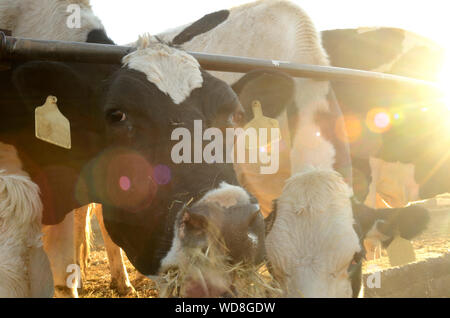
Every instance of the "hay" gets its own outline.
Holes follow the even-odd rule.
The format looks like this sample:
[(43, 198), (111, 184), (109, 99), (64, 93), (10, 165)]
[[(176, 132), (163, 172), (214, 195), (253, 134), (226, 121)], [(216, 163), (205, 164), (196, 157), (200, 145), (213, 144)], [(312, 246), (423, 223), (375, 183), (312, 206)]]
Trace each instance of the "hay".
[[(161, 280), (157, 283), (159, 290), (159, 296), (163, 298), (182, 297), (186, 297), (186, 286), (193, 281), (200, 282), (203, 286), (204, 290), (209, 290), (206, 282), (208, 277), (214, 277), (216, 283), (223, 286), (227, 291), (229, 296), (239, 298), (255, 298), (280, 297), (282, 293), (280, 286), (270, 274), (267, 268), (266, 264), (252, 265), (242, 263), (232, 264), (227, 256), (228, 254), (224, 244), (218, 240), (210, 240), (207, 249), (203, 252), (201, 248), (186, 248), (185, 253), (187, 261), (176, 268), (171, 268), (166, 271), (160, 276)], [(219, 275), (222, 281), (216, 281)]]
[(269, 272), (265, 263), (258, 266), (248, 266), (240, 264), (233, 267), (231, 271), (233, 278), (233, 287), (235, 292), (231, 294), (233, 297), (242, 298), (274, 298), (281, 297), (282, 293), (281, 287)]

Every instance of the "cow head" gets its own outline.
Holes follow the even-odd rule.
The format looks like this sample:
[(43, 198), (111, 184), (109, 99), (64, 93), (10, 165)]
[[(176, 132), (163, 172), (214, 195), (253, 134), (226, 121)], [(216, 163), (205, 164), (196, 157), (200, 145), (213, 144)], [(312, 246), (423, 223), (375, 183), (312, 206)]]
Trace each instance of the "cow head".
[[(173, 139), (176, 129), (188, 135), (185, 140), (192, 145), (190, 159), (203, 154), (203, 130), (210, 127), (222, 129), (230, 126), (237, 114), (243, 111), (236, 95), (230, 87), (202, 70), (196, 60), (186, 53), (166, 45), (151, 37), (145, 37), (140, 40), (138, 50), (124, 58), (122, 68), (112, 68), (107, 79), (98, 85), (99, 68), (94, 66), (79, 72), (79, 65), (71, 66), (59, 63), (33, 62), (23, 65), (15, 70), (14, 81), (28, 106), (32, 108), (40, 105), (47, 95), (53, 94), (58, 97), (60, 109), (71, 122), (73, 150), (63, 150), (68, 163), (58, 163), (68, 165), (78, 158), (75, 186), (68, 188), (75, 193), (80, 205), (93, 201), (102, 203), (106, 227), (113, 240), (124, 249), (132, 263), (141, 273), (155, 275), (165, 266), (176, 266), (182, 257), (180, 249), (190, 237), (190, 220), (206, 219), (223, 233), (230, 254), (235, 261), (261, 261), (264, 243), (263, 237), (264, 225), (255, 200), (238, 185), (232, 164), (219, 162), (203, 163), (178, 162), (174, 155), (183, 156), (183, 151), (173, 151), (180, 140)], [(193, 129), (201, 120), (200, 135)], [(57, 185), (67, 181), (55, 178), (52, 182)]]
[(362, 242), (365, 238), (375, 236), (388, 245), (397, 233), (406, 239), (410, 239), (422, 232), (428, 221), (428, 212), (421, 207), (410, 207), (402, 209), (376, 210), (351, 202), (352, 191), (337, 172), (319, 169), (310, 169), (288, 180), (281, 196), (276, 203), (275, 211), (276, 217), (272, 227), (266, 239), (266, 246), (268, 258), (272, 265), (274, 276), (278, 278), (283, 285), (287, 297), (358, 297), (361, 287), (363, 251)]
[(112, 43), (112, 41), (107, 37), (102, 24), (98, 17), (93, 12), (89, 0), (44, 0), (40, 1), (24, 0), (20, 1), (10, 0), (5, 0), (0, 5), (0, 21), (6, 25), (0, 25), (0, 28), (11, 30), (13, 36), (47, 40)]

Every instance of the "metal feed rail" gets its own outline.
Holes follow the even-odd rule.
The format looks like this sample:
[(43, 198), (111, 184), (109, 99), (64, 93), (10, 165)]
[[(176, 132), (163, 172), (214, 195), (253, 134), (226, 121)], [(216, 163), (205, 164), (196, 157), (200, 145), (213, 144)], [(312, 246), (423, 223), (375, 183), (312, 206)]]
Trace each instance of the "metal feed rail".
[[(245, 73), (258, 69), (263, 69), (280, 71), (295, 77), (301, 77), (319, 80), (358, 81), (381, 81), (399, 85), (427, 88), (441, 95), (442, 91), (434, 83), (411, 78), (387, 74), (343, 68), (301, 64), (279, 61), (250, 58), (201, 53), (196, 52), (187, 52), (197, 59), (202, 67), (207, 70), (215, 71)], [(120, 64), (123, 57), (136, 49), (129, 47), (99, 44), (57, 41), (45, 41), (7, 36), (0, 31), (0, 62), (4, 63), (27, 60), (46, 60), (105, 64)]]

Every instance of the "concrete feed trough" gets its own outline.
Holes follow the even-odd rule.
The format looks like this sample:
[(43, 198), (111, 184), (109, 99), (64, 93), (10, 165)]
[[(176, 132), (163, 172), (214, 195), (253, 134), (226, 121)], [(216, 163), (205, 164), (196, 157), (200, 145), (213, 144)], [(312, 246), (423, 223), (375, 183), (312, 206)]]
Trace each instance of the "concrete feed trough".
[(440, 257), (427, 259), (427, 260), (409, 264), (401, 267), (397, 267), (380, 271), (380, 288), (367, 288), (367, 282), (370, 278), (371, 273), (365, 274), (363, 278), (365, 287), (364, 296), (368, 298), (404, 298), (419, 297), (423, 298), (450, 297), (450, 253)]

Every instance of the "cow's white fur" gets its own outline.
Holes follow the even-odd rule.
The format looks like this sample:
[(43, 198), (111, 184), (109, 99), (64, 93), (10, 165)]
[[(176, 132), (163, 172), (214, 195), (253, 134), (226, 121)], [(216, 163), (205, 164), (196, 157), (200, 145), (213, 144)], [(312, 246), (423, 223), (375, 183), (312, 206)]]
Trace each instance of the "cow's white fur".
[(20, 162), (18, 158), (12, 155), (11, 147), (0, 143), (0, 161), (8, 170), (0, 170), (0, 298), (5, 297), (51, 297), (53, 293), (53, 283), (51, 279), (51, 272), (48, 260), (43, 252), (42, 245), (41, 221), (42, 215), (42, 205), (39, 195), (39, 189), (24, 172), (20, 170)]
[(266, 239), (267, 256), (273, 267), (275, 276), (282, 282), (286, 297), (352, 297), (352, 292), (351, 284), (346, 273), (355, 253), (361, 251), (359, 240), (353, 228), (354, 222), (350, 198), (353, 192), (345, 183), (342, 177), (334, 171), (326, 169), (308, 168), (305, 172), (295, 175), (287, 181), (277, 205), (277, 216), (272, 229)]
[(219, 187), (219, 188), (212, 190), (205, 194), (203, 198), (199, 202), (199, 204), (209, 202), (216, 203), (225, 208), (229, 208), (236, 205), (243, 205), (250, 204), (250, 198), (248, 194), (242, 187), (236, 186), (231, 185), (225, 182), (222, 182)]
[(300, 122), (295, 132), (296, 137), (295, 142), (291, 150), (291, 160), (292, 174), (302, 171), (305, 167), (310, 166), (323, 167), (321, 168), (333, 169), (336, 152), (333, 145), (322, 137), (320, 129), (314, 122), (314, 114), (308, 112), (304, 110), (300, 118)]
[(159, 90), (170, 96), (175, 104), (179, 104), (186, 100), (194, 89), (202, 87), (203, 79), (198, 61), (190, 55), (183, 51), (169, 46), (157, 40), (156, 38), (149, 35), (145, 35), (140, 37), (137, 43), (137, 50), (124, 57), (122, 62), (124, 66), (144, 73), (149, 81), (157, 86)]
[[(93, 13), (88, 0), (42, 0), (38, 1), (34, 0), (2, 0), (0, 3), (0, 28), (4, 29), (11, 30), (13, 36), (34, 38), (38, 39), (47, 40), (76, 41), (83, 42), (87, 40), (88, 33), (94, 29), (103, 29), (103, 25), (100, 21)], [(81, 23), (80, 28), (68, 28), (67, 21), (72, 13), (67, 11), (70, 4), (79, 5), (80, 11)]]

